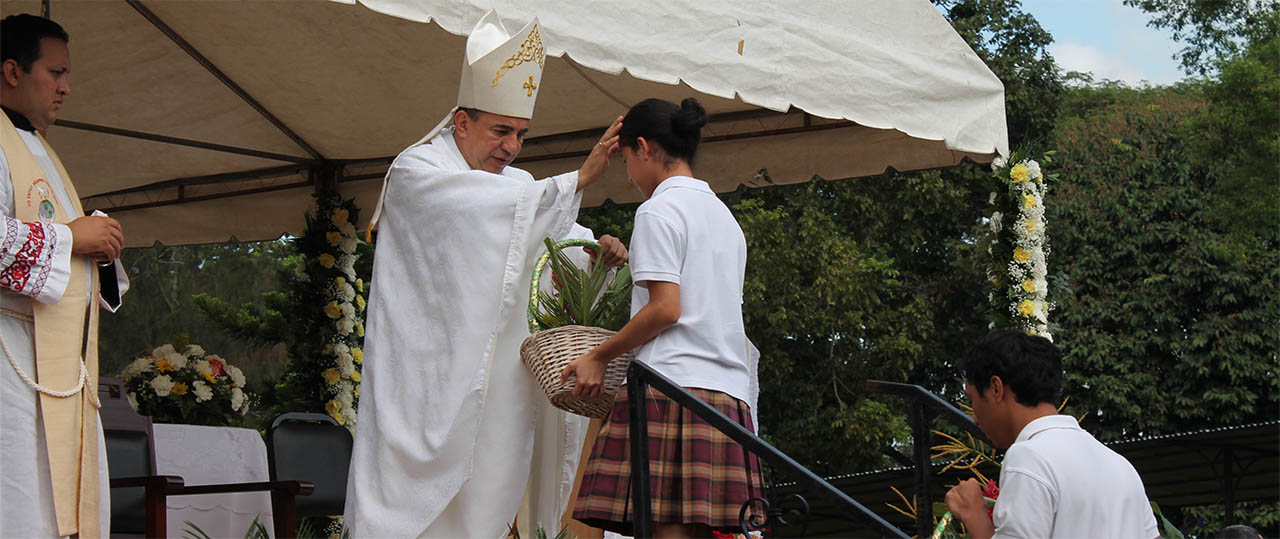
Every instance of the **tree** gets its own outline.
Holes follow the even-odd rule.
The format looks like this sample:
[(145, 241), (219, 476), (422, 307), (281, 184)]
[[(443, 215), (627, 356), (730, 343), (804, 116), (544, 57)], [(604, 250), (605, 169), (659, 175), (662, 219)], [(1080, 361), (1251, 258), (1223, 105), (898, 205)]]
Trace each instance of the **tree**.
[(1275, 0), (1124, 0), (1125, 5), (1136, 7), (1154, 15), (1148, 26), (1172, 30), (1174, 39), (1185, 44), (1180, 56), (1184, 69), (1189, 73), (1205, 75), (1214, 67), (1218, 59), (1235, 56), (1246, 42), (1256, 42), (1273, 38), (1276, 30), (1265, 21), (1280, 11), (1280, 3)]
[(1222, 160), (1204, 161), (1194, 149), (1193, 126), (1213, 109), (1190, 87), (1142, 91), (1143, 99), (1116, 103), (1061, 122), (1054, 138), (1063, 179), (1047, 208), (1057, 257), (1051, 269), (1068, 275), (1071, 287), (1058, 297), (1059, 343), (1064, 351), (1067, 393), (1075, 410), (1088, 410), (1090, 430), (1103, 441), (1201, 428), (1206, 424), (1236, 424), (1272, 417), (1280, 390), (1274, 369), (1279, 352), (1280, 296), (1272, 285), (1280, 275), (1280, 231), (1274, 228), (1244, 244), (1243, 250), (1230, 240), (1232, 232), (1213, 217), (1211, 193), (1225, 172)]
[(183, 246), (167, 246), (159, 244), (149, 248), (127, 249), (121, 258), (131, 281), (131, 286), (118, 313), (102, 313), (99, 337), (100, 372), (104, 375), (116, 375), (134, 359), (184, 333), (211, 353), (219, 354), (244, 371), (252, 392), (261, 393), (283, 369), (285, 360), (284, 350), (253, 346), (214, 330), (195, 308), (191, 298), (194, 294), (211, 293), (237, 303), (254, 302), (262, 294), (274, 287), (273, 274), (280, 268), (296, 264), (297, 260), (287, 242), (274, 241)]

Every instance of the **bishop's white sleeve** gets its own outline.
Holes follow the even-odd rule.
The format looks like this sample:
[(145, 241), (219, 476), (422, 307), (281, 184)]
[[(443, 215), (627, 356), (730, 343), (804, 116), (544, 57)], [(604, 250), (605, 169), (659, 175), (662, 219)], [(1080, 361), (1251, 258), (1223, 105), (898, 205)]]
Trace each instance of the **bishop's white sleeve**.
[(66, 225), (36, 222), (26, 222), (16, 219), (13, 188), (5, 158), (0, 151), (0, 178), (4, 178), (3, 190), (0, 194), (0, 213), (3, 217), (3, 225), (0, 229), (0, 288), (29, 297), (46, 304), (55, 303), (61, 299), (69, 282), (71, 270), (71, 249), (73, 242), (71, 230)]

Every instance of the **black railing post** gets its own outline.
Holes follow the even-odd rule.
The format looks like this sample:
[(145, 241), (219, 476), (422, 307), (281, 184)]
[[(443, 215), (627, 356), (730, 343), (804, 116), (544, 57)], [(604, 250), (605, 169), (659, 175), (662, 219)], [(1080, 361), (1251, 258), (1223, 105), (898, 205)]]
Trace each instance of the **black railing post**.
[(648, 385), (638, 374), (638, 370), (634, 366), (639, 362), (634, 362), (627, 378), (627, 384), (629, 407), (629, 433), (632, 503), (633, 537), (648, 538), (653, 536), (650, 527), (652, 518), (649, 482), (649, 468), (646, 397)]
[(913, 443), (915, 467), (917, 537), (927, 537), (932, 532), (933, 522), (933, 501), (930, 487), (932, 470), (930, 454), (930, 426), (925, 403), (919, 400), (913, 400), (910, 405), (910, 413), (913, 435)]

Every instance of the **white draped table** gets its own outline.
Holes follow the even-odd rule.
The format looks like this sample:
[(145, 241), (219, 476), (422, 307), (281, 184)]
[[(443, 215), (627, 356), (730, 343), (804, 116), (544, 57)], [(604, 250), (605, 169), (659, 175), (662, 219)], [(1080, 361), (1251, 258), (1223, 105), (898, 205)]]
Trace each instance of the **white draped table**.
[[(196, 485), (269, 481), (266, 445), (258, 432), (252, 429), (157, 423), (153, 425), (157, 474), (182, 476), (187, 486)], [(274, 536), (270, 492), (258, 492), (173, 496), (167, 498), (167, 537), (183, 537), (187, 521), (192, 521), (212, 538), (243, 538), (256, 516), (270, 535)]]

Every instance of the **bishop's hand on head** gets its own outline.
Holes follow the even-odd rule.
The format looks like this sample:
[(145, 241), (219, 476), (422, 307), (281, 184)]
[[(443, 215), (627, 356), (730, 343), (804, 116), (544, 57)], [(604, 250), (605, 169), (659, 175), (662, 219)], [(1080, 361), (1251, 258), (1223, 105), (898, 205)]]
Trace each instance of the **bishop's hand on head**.
[(620, 151), (618, 134), (622, 125), (622, 117), (618, 116), (609, 127), (599, 141), (593, 148), (578, 173), (578, 190), (582, 190), (599, 180), (607, 169), (610, 160)]

